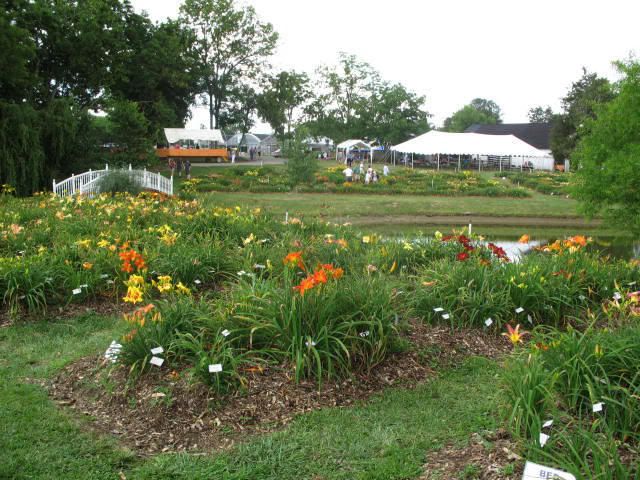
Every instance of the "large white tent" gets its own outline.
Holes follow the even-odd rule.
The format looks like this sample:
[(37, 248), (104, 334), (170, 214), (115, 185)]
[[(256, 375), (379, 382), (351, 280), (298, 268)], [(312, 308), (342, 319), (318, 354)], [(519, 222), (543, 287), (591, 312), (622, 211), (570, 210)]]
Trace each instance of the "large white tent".
[(224, 145), (224, 140), (220, 130), (212, 129), (194, 129), (172, 128), (165, 128), (164, 131), (166, 137), (169, 144), (173, 144), (186, 141), (191, 141), (195, 143), (204, 142), (216, 142)]
[(541, 151), (512, 135), (490, 135), (471, 133), (452, 133), (436, 131), (431, 131), (393, 147), (390, 149), (398, 152), (427, 155), (445, 154), (462, 155), (484, 155), (507, 156), (540, 157), (545, 156), (545, 152)]

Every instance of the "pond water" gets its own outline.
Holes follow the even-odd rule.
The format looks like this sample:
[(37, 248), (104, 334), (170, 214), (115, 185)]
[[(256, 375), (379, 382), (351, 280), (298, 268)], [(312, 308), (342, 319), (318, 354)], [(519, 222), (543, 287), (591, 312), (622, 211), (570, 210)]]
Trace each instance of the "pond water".
[[(517, 231), (522, 233), (526, 232), (530, 237), (530, 242), (526, 244), (519, 243), (520, 233), (510, 232), (508, 228), (498, 228), (484, 227), (472, 230), (476, 234), (482, 235), (488, 242), (492, 242), (504, 249), (510, 259), (514, 260), (537, 247), (552, 243), (558, 239), (563, 239), (576, 234), (583, 234), (574, 230), (550, 229), (525, 229), (518, 226)], [(628, 235), (595, 232), (588, 236), (593, 239), (587, 248), (594, 251), (617, 258), (627, 259), (640, 258), (640, 240)], [(454, 231), (461, 232), (461, 226), (436, 226), (426, 225), (422, 228), (418, 225), (368, 225), (359, 229), (363, 231), (377, 233), (386, 238), (413, 239), (423, 235), (432, 236), (436, 230), (448, 234)]]

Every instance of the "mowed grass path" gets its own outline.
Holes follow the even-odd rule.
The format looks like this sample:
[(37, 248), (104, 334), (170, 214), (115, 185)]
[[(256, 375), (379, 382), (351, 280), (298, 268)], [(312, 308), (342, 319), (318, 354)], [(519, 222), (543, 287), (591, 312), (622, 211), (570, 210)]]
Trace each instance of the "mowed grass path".
[(283, 215), (288, 211), (290, 215), (309, 216), (331, 219), (339, 218), (380, 217), (397, 215), (412, 216), (476, 215), (499, 217), (511, 216), (518, 217), (537, 217), (570, 218), (578, 217), (577, 202), (571, 199), (535, 193), (529, 198), (480, 197), (460, 196), (389, 195), (329, 194), (265, 193), (239, 193), (216, 192), (201, 195), (207, 202), (223, 206), (239, 206), (260, 207), (274, 213)]
[(74, 417), (51, 402), (40, 383), (53, 375), (69, 362), (86, 355), (100, 352), (123, 331), (121, 323), (114, 319), (86, 315), (77, 319), (12, 326), (0, 329), (0, 453), (0, 479), (120, 479), (120, 471), (129, 479), (198, 479), (213, 478), (236, 479), (387, 479), (414, 478), (420, 474), (428, 452), (436, 450), (446, 443), (464, 443), (473, 431), (495, 428), (499, 420), (499, 402), (495, 387), (499, 370), (496, 362), (473, 357), (458, 369), (444, 371), (441, 376), (411, 390), (391, 389), (356, 407), (340, 409), (327, 409), (300, 416), (284, 431), (252, 438), (228, 452), (205, 455), (163, 455), (142, 460), (118, 445), (115, 439), (91, 434), (88, 421)]

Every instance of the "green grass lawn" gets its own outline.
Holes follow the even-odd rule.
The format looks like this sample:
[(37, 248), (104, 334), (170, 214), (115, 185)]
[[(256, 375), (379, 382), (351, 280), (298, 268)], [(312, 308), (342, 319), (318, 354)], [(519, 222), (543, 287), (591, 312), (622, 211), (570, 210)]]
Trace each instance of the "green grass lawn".
[(162, 455), (142, 460), (119, 446), (114, 439), (92, 434), (88, 420), (75, 418), (52, 403), (40, 384), (74, 359), (103, 351), (112, 339), (121, 333), (122, 325), (115, 320), (94, 315), (87, 315), (70, 320), (17, 325), (0, 329), (0, 406), (0, 479), (118, 479), (121, 471), (130, 479), (218, 478), (233, 479), (293, 479), (308, 478), (341, 479), (364, 478), (371, 479), (414, 478), (419, 475), (427, 453), (447, 443), (465, 442), (473, 431), (495, 428), (499, 420), (497, 392), (494, 386), (499, 370), (495, 362), (473, 357), (460, 368), (443, 372), (441, 376), (412, 390), (390, 389), (366, 403), (343, 409), (326, 409), (301, 416), (284, 431), (252, 438), (228, 452), (204, 455)]
[(290, 215), (304, 216), (308, 215), (332, 219), (358, 217), (378, 217), (398, 215), (423, 216), (446, 215), (480, 215), (500, 217), (508, 216), (531, 217), (554, 217), (559, 218), (578, 217), (577, 202), (571, 199), (534, 193), (530, 198), (463, 197), (408, 195), (315, 194), (279, 193), (232, 193), (222, 192), (201, 195), (206, 201), (223, 206), (233, 206), (238, 205), (264, 208), (271, 212), (284, 215), (287, 210)]

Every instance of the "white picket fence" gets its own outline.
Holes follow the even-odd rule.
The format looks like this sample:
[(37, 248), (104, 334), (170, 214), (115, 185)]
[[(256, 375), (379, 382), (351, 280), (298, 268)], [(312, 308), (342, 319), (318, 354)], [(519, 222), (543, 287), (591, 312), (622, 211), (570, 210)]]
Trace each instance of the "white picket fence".
[[(103, 170), (90, 171), (79, 175), (73, 175), (69, 178), (61, 182), (57, 182), (53, 179), (53, 192), (59, 196), (68, 196), (78, 194), (89, 196), (93, 196), (99, 192), (100, 183), (99, 180), (115, 170), (109, 170), (109, 166), (107, 164)], [(130, 164), (128, 169), (116, 170), (127, 174), (132, 181), (142, 188), (157, 191), (169, 195), (173, 195), (173, 175), (169, 178), (164, 177), (160, 174), (145, 170), (133, 170)]]

